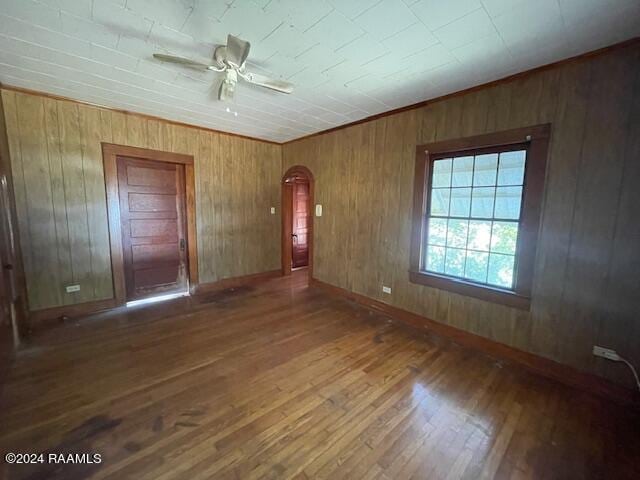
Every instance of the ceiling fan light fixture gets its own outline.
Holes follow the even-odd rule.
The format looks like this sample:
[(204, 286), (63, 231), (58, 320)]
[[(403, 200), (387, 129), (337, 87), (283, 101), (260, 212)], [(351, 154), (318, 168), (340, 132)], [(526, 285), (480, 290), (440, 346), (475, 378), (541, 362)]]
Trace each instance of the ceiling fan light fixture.
[(219, 91), (219, 99), (223, 101), (229, 101), (233, 100), (234, 95), (235, 91), (235, 83), (225, 79), (221, 83)]
[[(163, 54), (154, 53), (153, 57), (161, 61), (180, 64), (186, 67), (195, 68), (217, 72), (225, 74), (225, 78), (220, 84), (218, 91), (218, 99), (222, 101), (233, 101), (236, 85), (239, 78), (245, 82), (282, 93), (291, 94), (294, 86), (288, 82), (263, 75), (246, 71), (245, 65), (250, 49), (250, 43), (232, 35), (227, 35), (227, 45), (218, 45), (214, 51), (213, 64), (206, 64), (186, 58)], [(237, 111), (233, 114), (237, 116)]]

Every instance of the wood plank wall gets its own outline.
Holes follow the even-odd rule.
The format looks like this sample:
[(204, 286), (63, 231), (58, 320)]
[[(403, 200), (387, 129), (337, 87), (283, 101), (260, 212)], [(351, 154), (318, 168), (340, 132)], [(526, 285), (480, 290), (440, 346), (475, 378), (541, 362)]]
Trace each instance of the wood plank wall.
[[(281, 146), (178, 125), (148, 118), (35, 95), (2, 90), (7, 123), (19, 224), (30, 309), (35, 310), (111, 298), (113, 294), (101, 142), (106, 142), (193, 155), (195, 160), (197, 225), (200, 283), (279, 269), (280, 262), (280, 194)], [(66, 294), (64, 285), (81, 284), (81, 292)], [(277, 215), (270, 215), (270, 206), (276, 206)]]
[[(411, 110), (285, 145), (283, 149), (283, 171), (296, 163), (309, 167), (316, 178), (316, 203), (323, 203), (323, 217), (316, 218), (314, 276), (322, 281), (422, 315), (431, 319), (633, 386), (632, 376), (624, 366), (592, 357), (591, 350), (594, 343), (611, 347), (640, 366), (640, 48), (636, 43), (631, 46), (564, 65)], [(415, 145), (538, 124), (552, 122), (552, 135), (531, 311), (526, 312), (410, 283), (408, 277)], [(392, 295), (382, 294), (382, 284), (392, 286)]]

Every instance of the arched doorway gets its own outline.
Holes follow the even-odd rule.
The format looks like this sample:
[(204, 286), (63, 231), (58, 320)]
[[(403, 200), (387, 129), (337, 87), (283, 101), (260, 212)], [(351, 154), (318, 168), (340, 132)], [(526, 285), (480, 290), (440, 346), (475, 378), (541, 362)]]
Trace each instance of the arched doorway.
[(282, 275), (290, 275), (293, 269), (302, 268), (307, 268), (310, 276), (312, 276), (313, 260), (313, 217), (314, 195), (314, 179), (310, 170), (306, 167), (297, 165), (289, 168), (282, 178)]

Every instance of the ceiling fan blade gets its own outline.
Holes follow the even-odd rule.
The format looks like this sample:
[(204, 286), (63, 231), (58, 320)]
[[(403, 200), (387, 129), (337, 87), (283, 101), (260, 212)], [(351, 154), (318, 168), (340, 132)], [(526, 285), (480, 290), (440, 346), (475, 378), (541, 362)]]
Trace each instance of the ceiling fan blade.
[(229, 34), (227, 39), (226, 52), (226, 61), (234, 66), (239, 68), (243, 66), (249, 54), (250, 48), (250, 43), (239, 38)]
[(169, 55), (161, 54), (153, 54), (153, 57), (162, 61), (167, 62), (179, 64), (195, 68), (198, 68), (206, 70), (212, 69), (216, 69), (215, 67), (199, 62), (191, 60), (186, 58)]
[(291, 83), (285, 81), (273, 79), (263, 75), (247, 72), (241, 74), (242, 78), (246, 81), (250, 83), (274, 90), (283, 93), (289, 94), (293, 92), (294, 85)]

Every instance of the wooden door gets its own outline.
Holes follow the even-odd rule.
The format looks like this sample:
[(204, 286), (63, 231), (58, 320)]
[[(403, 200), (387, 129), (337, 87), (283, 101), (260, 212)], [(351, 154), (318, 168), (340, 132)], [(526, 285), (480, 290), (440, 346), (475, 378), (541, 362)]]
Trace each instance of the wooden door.
[(308, 181), (302, 180), (296, 180), (293, 185), (293, 215), (292, 238), (292, 267), (295, 268), (308, 265), (309, 249), (309, 242), (308, 235), (310, 211), (309, 204), (309, 185)]
[(185, 223), (185, 185), (183, 165), (179, 164), (118, 156), (117, 163), (125, 284), (127, 301), (137, 300), (154, 296), (188, 291), (187, 239)]

